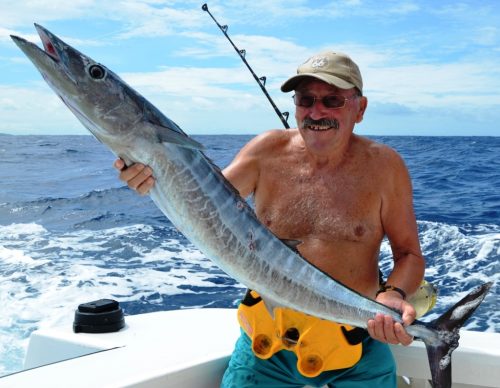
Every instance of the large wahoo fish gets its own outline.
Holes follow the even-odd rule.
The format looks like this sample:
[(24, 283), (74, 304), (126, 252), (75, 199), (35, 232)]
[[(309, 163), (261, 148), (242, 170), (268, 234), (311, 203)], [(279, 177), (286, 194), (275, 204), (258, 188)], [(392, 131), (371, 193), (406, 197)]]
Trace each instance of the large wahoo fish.
[[(110, 70), (69, 46), (44, 28), (36, 25), (46, 51), (20, 37), (11, 36), (14, 41), (36, 66), (49, 85), (90, 132), (129, 165), (136, 161), (152, 167), (157, 182), (151, 192), (151, 198), (176, 227), (204, 253), (226, 272), (248, 287), (257, 291), (272, 305), (281, 305), (322, 318), (363, 328), (367, 327), (367, 321), (379, 313), (386, 314), (401, 322), (401, 315), (396, 311), (363, 296), (333, 279), (301, 257), (291, 244), (282, 241), (259, 222), (251, 208), (204, 154), (201, 145), (189, 137), (175, 124)], [(434, 387), (451, 387), (451, 353), (458, 345), (459, 329), (481, 303), (491, 285), (487, 283), (475, 289), (438, 319), (430, 323), (415, 322), (407, 328), (408, 332), (424, 341), (427, 349)]]

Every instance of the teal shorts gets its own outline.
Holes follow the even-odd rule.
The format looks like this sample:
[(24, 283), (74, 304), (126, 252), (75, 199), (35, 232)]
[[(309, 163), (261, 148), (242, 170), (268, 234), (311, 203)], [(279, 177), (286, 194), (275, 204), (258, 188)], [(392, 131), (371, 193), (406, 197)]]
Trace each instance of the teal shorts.
[(306, 385), (313, 387), (321, 387), (325, 386), (339, 388), (392, 388), (397, 386), (396, 379), (396, 367), (394, 359), (388, 345), (375, 340), (370, 337), (363, 340), (363, 350), (361, 359), (354, 367), (330, 371), (326, 371), (313, 378), (309, 378), (300, 374), (296, 367), (297, 359), (295, 353), (285, 350), (280, 351), (267, 360), (263, 360), (255, 356), (251, 349), (251, 340), (243, 331), (236, 343), (235, 348), (223, 377), (221, 388), (244, 388), (257, 387), (261, 388), (302, 387)]

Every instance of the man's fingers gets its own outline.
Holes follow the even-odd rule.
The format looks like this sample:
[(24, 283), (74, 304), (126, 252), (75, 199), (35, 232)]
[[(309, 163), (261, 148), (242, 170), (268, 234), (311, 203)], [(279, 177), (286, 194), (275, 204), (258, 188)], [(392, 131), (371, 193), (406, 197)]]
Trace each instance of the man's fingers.
[(147, 179), (141, 184), (136, 188), (136, 191), (141, 195), (147, 195), (154, 185), (155, 181), (154, 178), (150, 177)]
[(121, 159), (117, 159), (114, 163), (114, 168), (118, 170), (119, 171), (123, 170), (125, 168), (125, 164), (123, 160)]
[(406, 302), (405, 303), (411, 307), (409, 308), (404, 308), (403, 311), (402, 317), (404, 325), (407, 326), (411, 324), (416, 318), (416, 312), (414, 308)]
[(120, 171), (119, 178), (122, 181), (127, 184), (128, 187), (138, 192), (139, 194), (144, 195), (150, 191), (154, 184), (153, 172), (151, 168), (142, 164), (138, 163), (132, 165), (126, 168), (124, 161), (119, 159), (114, 162), (114, 167)]
[(398, 343), (400, 343), (405, 346), (407, 346), (411, 344), (413, 340), (413, 337), (407, 333), (403, 326), (398, 322), (394, 324), (394, 330), (396, 334)]
[(374, 319), (368, 321), (368, 328), (367, 328), (369, 333), (372, 338), (385, 342), (385, 340), (386, 342), (383, 325), (384, 327), (384, 319), (383, 315), (379, 314), (377, 314)]
[(119, 179), (125, 183), (126, 183), (128, 187), (134, 190), (141, 195), (148, 194), (154, 185), (155, 184), (155, 180), (153, 176), (153, 172), (150, 167), (140, 163), (132, 164), (131, 166), (127, 167), (122, 159), (117, 159), (114, 163), (114, 168), (121, 172), (119, 174)]
[(142, 183), (142, 181), (146, 180), (150, 175), (147, 174), (146, 166), (142, 164), (134, 164), (121, 170), (119, 176), (120, 180), (121, 180), (128, 184), (128, 186), (134, 189)]
[(413, 341), (413, 337), (407, 333), (402, 324), (398, 322), (395, 322), (391, 316), (385, 316), (381, 314), (377, 314), (374, 319), (369, 320), (367, 324), (367, 330), (371, 337), (382, 342), (393, 344), (409, 345)]
[(384, 324), (383, 328), (386, 340), (388, 343), (395, 344), (399, 343), (399, 341), (396, 335), (394, 328), (394, 322), (391, 316), (385, 316), (384, 319)]
[(150, 178), (152, 177), (152, 171), (150, 167), (145, 166), (141, 164), (136, 164), (120, 172), (120, 177), (123, 181), (127, 182), (128, 186), (133, 189), (137, 189), (143, 184)]

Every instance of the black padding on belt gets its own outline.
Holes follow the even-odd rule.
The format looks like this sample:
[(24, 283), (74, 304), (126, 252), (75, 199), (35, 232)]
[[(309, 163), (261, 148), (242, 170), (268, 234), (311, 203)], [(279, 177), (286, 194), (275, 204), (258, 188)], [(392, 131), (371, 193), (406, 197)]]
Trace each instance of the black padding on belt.
[(369, 336), (368, 330), (360, 328), (356, 327), (350, 330), (348, 330), (343, 326), (341, 326), (341, 329), (347, 341), (350, 345), (356, 345), (360, 343)]
[(262, 301), (262, 298), (260, 296), (256, 298), (252, 296), (251, 291), (253, 290), (248, 289), (241, 303), (246, 306), (251, 307)]

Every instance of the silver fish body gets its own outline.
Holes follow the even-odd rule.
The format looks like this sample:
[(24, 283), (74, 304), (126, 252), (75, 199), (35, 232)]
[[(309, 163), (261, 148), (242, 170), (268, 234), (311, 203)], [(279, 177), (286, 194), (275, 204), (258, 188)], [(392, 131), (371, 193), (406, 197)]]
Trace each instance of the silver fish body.
[[(88, 130), (128, 164), (139, 162), (150, 166), (154, 172), (156, 183), (150, 194), (153, 201), (179, 230), (208, 257), (227, 273), (248, 287), (260, 293), (271, 308), (277, 304), (322, 318), (363, 328), (378, 313), (386, 314), (401, 322), (400, 313), (361, 295), (333, 279), (299, 255), (295, 249), (279, 239), (258, 220), (253, 210), (202, 151), (202, 146), (188, 136), (174, 123), (111, 71), (65, 43), (43, 27), (36, 25), (46, 51), (19, 37), (12, 37), (15, 42), (33, 62), (47, 82)], [(451, 352), (458, 343), (458, 328), (483, 300), (490, 284), (486, 284), (472, 292), (445, 314), (446, 322), (435, 321), (431, 324), (417, 322), (406, 328), (409, 333), (422, 339), (426, 345), (435, 387), (448, 387), (451, 383), (451, 365), (448, 361)], [(462, 311), (459, 318), (453, 317), (453, 311)], [(450, 341), (450, 332), (457, 332)]]

